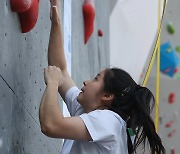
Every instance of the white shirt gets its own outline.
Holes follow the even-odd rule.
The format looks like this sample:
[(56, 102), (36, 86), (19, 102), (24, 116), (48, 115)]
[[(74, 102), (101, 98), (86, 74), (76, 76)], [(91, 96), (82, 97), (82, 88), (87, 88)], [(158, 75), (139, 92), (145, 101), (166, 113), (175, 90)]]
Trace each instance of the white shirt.
[(67, 92), (65, 96), (65, 102), (69, 111), (71, 116), (80, 116), (85, 124), (87, 129), (89, 132), (93, 141), (83, 141), (65, 140), (64, 143), (61, 154), (128, 154), (127, 141), (126, 124), (124, 120), (117, 114), (115, 112), (108, 110), (96, 110), (88, 113), (84, 113), (84, 111), (80, 104), (77, 101), (77, 97), (81, 91), (76, 87), (71, 87)]

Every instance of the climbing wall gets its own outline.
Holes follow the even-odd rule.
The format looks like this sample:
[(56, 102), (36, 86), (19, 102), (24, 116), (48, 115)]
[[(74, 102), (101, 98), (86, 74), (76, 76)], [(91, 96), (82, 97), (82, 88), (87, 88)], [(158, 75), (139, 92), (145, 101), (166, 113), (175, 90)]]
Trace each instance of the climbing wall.
[[(180, 97), (179, 93), (180, 89), (180, 81), (178, 80), (174, 80), (161, 78), (161, 90), (160, 94), (159, 119), (159, 134), (162, 139), (163, 143), (165, 146), (167, 153), (168, 154), (175, 154), (171, 151), (176, 151), (177, 154), (180, 150), (179, 144), (180, 132), (180, 121), (179, 117), (180, 111), (180, 106), (179, 101), (180, 103)], [(149, 80), (148, 85), (148, 86), (155, 94), (155, 77), (151, 77)]]
[[(168, 1), (167, 8), (163, 23), (161, 39), (161, 45), (162, 45), (166, 44), (166, 43), (170, 44), (170, 48), (165, 49), (166, 51), (164, 52), (164, 48), (161, 46), (161, 50), (166, 54), (167, 59), (166, 60), (164, 56), (165, 55), (161, 55), (161, 66), (164, 61), (171, 67), (168, 68), (174, 69), (176, 65), (176, 68), (172, 75), (170, 75), (169, 69), (164, 70), (166, 71), (161, 71), (160, 92), (159, 118), (159, 134), (161, 137), (165, 146), (167, 153), (168, 154), (173, 154), (177, 153), (178, 154), (180, 151), (179, 143), (180, 135), (180, 123), (179, 119), (180, 111), (180, 64), (176, 62), (180, 60), (180, 54), (178, 50), (178, 46), (180, 46), (179, 35), (180, 37), (180, 21), (178, 20), (178, 16), (180, 13), (180, 1), (176, 0), (172, 1)], [(156, 66), (156, 62), (155, 62), (147, 85), (153, 92), (155, 95)], [(173, 50), (174, 50), (174, 54), (173, 56), (171, 55)]]
[[(1, 2), (0, 9), (0, 16), (1, 20), (0, 25), (0, 102), (0, 154), (41, 154), (39, 153), (47, 154), (56, 154), (61, 152), (62, 140), (49, 138), (41, 133), (38, 115), (39, 110), (39, 106), (43, 92), (45, 88), (43, 73), (43, 68), (47, 66), (47, 51), (50, 28), (49, 13), (49, 0), (40, 1), (40, 9), (37, 23), (33, 30), (28, 33), (23, 33), (22, 35), (17, 13), (12, 12), (10, 6), (10, 0), (5, 0)], [(93, 34), (85, 46), (84, 41), (84, 33), (82, 9), (83, 1), (72, 1), (72, 45), (70, 42), (69, 46), (72, 50), (72, 76), (80, 88), (83, 80), (91, 78), (103, 68), (109, 66), (109, 13), (108, 15), (109, 5), (108, 0), (99, 0), (95, 2), (96, 16), (94, 24), (95, 28)], [(98, 37), (98, 29), (101, 29), (103, 33), (103, 37)], [(63, 10), (63, 2), (62, 5), (62, 12), (67, 10)]]
[(60, 152), (62, 141), (60, 140), (52, 139), (45, 136), (41, 133), (38, 115), (39, 110), (39, 106), (43, 92), (45, 88), (43, 77), (43, 68), (47, 66), (47, 54), (48, 40), (50, 28), (49, 13), (49, 1), (40, 1), (40, 7), (38, 21), (36, 25), (33, 30), (28, 33), (21, 34), (21, 30), (19, 20), (17, 13), (11, 11), (10, 0), (1, 1), (0, 10), (0, 16), (1, 20), (0, 25), (0, 66), (0, 122), (0, 154), (7, 154), (11, 153), (16, 154), (21, 154), (25, 153), (34, 154), (45, 153), (43, 154), (51, 153), (55, 154)]
[[(72, 13), (73, 11), (72, 20), (72, 76), (76, 82), (78, 86), (78, 87), (82, 87), (82, 82), (85, 80), (91, 79), (101, 70), (109, 66), (110, 62), (109, 53), (109, 6), (109, 0), (101, 0), (95, 1), (95, 7), (96, 15), (94, 23), (94, 31), (92, 35), (86, 45), (84, 43), (84, 32), (83, 28), (84, 24), (83, 20), (82, 7), (84, 1), (74, 1), (72, 0)], [(98, 30), (100, 30), (104, 33), (102, 37), (98, 36)]]

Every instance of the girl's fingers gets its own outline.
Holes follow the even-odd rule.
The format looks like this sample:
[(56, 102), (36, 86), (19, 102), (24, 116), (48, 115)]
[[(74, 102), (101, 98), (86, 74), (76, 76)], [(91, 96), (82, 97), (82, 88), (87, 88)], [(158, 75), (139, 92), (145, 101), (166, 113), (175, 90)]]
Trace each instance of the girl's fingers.
[(57, 6), (57, 0), (50, 0), (51, 7), (56, 6)]
[(57, 8), (58, 7), (54, 6), (52, 7), (51, 8), (50, 15), (50, 19), (53, 21), (57, 21), (59, 18), (58, 11), (57, 13)]
[(51, 8), (52, 12), (52, 15), (55, 16), (57, 15), (57, 7), (56, 6), (52, 6), (52, 10)]

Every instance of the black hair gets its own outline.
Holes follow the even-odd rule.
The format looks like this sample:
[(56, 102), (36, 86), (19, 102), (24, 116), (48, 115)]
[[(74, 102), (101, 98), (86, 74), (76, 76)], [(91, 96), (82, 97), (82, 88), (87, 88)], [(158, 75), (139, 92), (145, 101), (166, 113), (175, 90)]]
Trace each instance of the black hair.
[(115, 112), (122, 117), (123, 120), (126, 121), (127, 127), (132, 129), (135, 135), (134, 142), (132, 144), (128, 131), (127, 132), (128, 139), (127, 137), (128, 145), (128, 152), (129, 154), (136, 153), (137, 148), (142, 142), (144, 146), (145, 149), (146, 140), (147, 138), (149, 143), (151, 152), (153, 154), (163, 154), (165, 153), (165, 149), (160, 138), (156, 132), (155, 126), (150, 114), (155, 104), (155, 100), (153, 95), (152, 93), (148, 88), (137, 85), (137, 84), (127, 72), (118, 68), (113, 68), (109, 69), (106, 69), (104, 77), (104, 91), (114, 95), (114, 98), (109, 109), (110, 110)]

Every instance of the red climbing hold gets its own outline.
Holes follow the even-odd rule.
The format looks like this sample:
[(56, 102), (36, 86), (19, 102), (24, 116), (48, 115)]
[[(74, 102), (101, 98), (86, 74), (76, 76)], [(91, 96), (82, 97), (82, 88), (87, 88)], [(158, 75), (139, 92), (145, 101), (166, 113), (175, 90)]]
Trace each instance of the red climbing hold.
[(176, 152), (175, 153), (175, 148), (173, 146), (171, 149), (171, 154), (175, 154)]
[(169, 138), (173, 136), (176, 132), (176, 129), (173, 130), (173, 131), (168, 134), (168, 136)]
[(174, 93), (170, 93), (169, 96), (168, 100), (170, 104), (174, 103), (176, 100), (176, 94)]
[(13, 12), (23, 12), (30, 8), (31, 4), (31, 0), (10, 0), (11, 8)]
[(166, 128), (170, 128), (174, 123), (174, 121), (172, 120), (165, 125)]
[(101, 31), (99, 28), (98, 32), (98, 36), (102, 37), (103, 35), (102, 29)]
[(21, 24), (22, 33), (24, 33), (28, 32), (32, 29), (33, 29), (36, 23), (38, 18), (39, 6), (39, 0), (32, 0), (32, 3), (29, 9), (26, 11), (22, 13), (19, 13), (20, 20)]
[(174, 70), (174, 74), (176, 74), (178, 72), (178, 68), (176, 67)]
[(83, 9), (84, 25), (84, 43), (86, 44), (91, 36), (94, 30), (94, 25), (95, 15), (94, 0), (85, 0), (83, 5)]
[(19, 14), (19, 15), (21, 26), (22, 33), (24, 33), (28, 32), (32, 29), (33, 29), (36, 23), (38, 18), (39, 6), (39, 0), (11, 0), (11, 5), (12, 11), (18, 12)]

